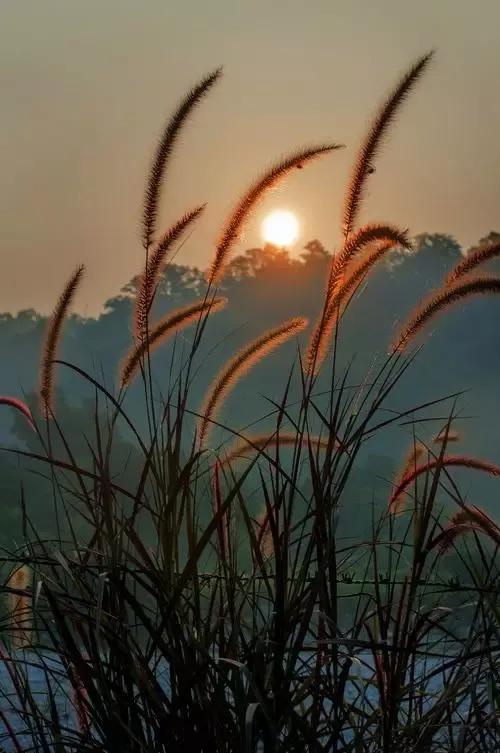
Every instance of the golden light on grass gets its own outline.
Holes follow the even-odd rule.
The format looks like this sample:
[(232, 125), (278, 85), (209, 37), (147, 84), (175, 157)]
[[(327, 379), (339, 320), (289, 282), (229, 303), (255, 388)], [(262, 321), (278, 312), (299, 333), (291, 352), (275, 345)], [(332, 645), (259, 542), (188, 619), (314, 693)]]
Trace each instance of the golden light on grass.
[(28, 592), (30, 587), (31, 579), (31, 572), (29, 568), (26, 564), (21, 564), (16, 567), (11, 574), (8, 580), (7, 585), (10, 590), (9, 595), (9, 601), (10, 623), (12, 634), (12, 643), (15, 648), (22, 648), (29, 644), (31, 629), (31, 598)]
[(262, 224), (262, 236), (266, 242), (279, 247), (285, 247), (290, 245), (295, 242), (299, 234), (299, 223), (295, 214), (288, 210), (280, 210), (273, 211), (266, 216)]

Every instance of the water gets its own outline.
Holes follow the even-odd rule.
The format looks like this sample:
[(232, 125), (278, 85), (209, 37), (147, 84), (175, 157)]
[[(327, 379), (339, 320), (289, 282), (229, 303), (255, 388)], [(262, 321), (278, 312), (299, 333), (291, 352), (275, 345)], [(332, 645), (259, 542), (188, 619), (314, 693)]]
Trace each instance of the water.
[[(39, 710), (39, 718), (47, 734), (51, 717), (50, 698), (47, 688), (49, 682), (57, 709), (60, 723), (66, 736), (77, 729), (76, 713), (71, 698), (70, 684), (66, 678), (60, 662), (55, 658), (24, 654), (18, 651), (17, 661), (24, 661), (23, 680), (23, 693), (28, 689)], [(14, 686), (5, 662), (0, 662), (0, 747), (7, 753), (18, 751), (9, 732), (9, 726), (15, 733), (22, 751), (38, 750), (37, 744), (26, 730), (26, 722), (23, 716), (22, 705)], [(368, 682), (374, 671), (372, 653), (365, 653), (355, 659), (351, 669), (351, 679), (346, 690), (347, 701), (353, 701), (359, 695), (355, 685), (356, 679), (364, 684), (364, 703), (377, 705), (378, 693), (373, 683)], [(435, 701), (435, 697), (440, 696), (446, 685), (446, 677), (437, 674), (425, 687), (429, 696), (424, 703), (430, 707)], [(419, 676), (437, 668), (442, 660), (435, 659), (421, 664), (418, 671)], [(159, 666), (160, 683), (164, 689), (168, 689), (168, 673), (165, 666)], [(466, 710), (466, 701), (462, 705), (462, 711)]]

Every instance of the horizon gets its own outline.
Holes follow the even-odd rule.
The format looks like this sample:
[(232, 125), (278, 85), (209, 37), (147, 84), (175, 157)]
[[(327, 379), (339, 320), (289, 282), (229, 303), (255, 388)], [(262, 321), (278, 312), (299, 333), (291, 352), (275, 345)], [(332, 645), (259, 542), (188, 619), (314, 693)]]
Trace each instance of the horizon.
[(490, 1), (483, 4), (479, 15), (465, 1), (425, 2), (410, 10), (391, 0), (364, 9), (366, 35), (355, 7), (323, 1), (314, 14), (298, 3), (236, 7), (225, 0), (194, 10), (189, 3), (167, 8), (156, 0), (138, 8), (133, 2), (100, 4), (92, 0), (81, 7), (50, 0), (42, 8), (33, 2), (2, 7), (1, 48), (5, 114), (0, 130), (2, 221), (6, 272), (1, 281), (2, 310), (14, 312), (28, 308), (48, 313), (68, 275), (79, 262), (87, 266), (86, 282), (75, 307), (83, 315), (97, 315), (105, 301), (140, 270), (144, 257), (139, 237), (141, 199), (153, 148), (167, 117), (187, 88), (221, 63), (225, 76), (189, 122), (166, 181), (160, 222), (167, 224), (198, 203), (208, 202), (206, 213), (175, 259), (181, 264), (207, 266), (217, 233), (236, 196), (273, 161), (298, 146), (330, 140), (347, 146), (294, 176), (258, 206), (233, 254), (261, 244), (260, 224), (267, 213), (278, 208), (294, 211), (302, 228), (295, 249), (317, 237), (331, 253), (339, 236), (338, 206), (354, 154), (374, 109), (410, 62), (429, 49), (437, 47), (437, 55), (417, 92), (406, 105), (377, 165), (362, 218), (399, 222), (414, 235), (422, 232), (451, 234), (465, 248), (498, 227), (496, 164), (500, 164), (500, 147), (495, 136), (500, 122), (500, 104), (491, 93), (500, 69), (495, 43), (500, 6)]
[(0, 393), (0, 472), (3, 514), (0, 536), (0, 753), (101, 751), (105, 753), (282, 753), (286, 751), (385, 753), (499, 752), (500, 624), (500, 547), (498, 438), (500, 349), (495, 347), (500, 311), (500, 222), (497, 179), (500, 160), (498, 77), (499, 0), (472, 6), (468, 0), (359, 3), (335, 0), (265, 2), (135, 0), (14, 2), (0, 4), (0, 67), (4, 109), (0, 130), (3, 266), (0, 282), (0, 339), (4, 355)]

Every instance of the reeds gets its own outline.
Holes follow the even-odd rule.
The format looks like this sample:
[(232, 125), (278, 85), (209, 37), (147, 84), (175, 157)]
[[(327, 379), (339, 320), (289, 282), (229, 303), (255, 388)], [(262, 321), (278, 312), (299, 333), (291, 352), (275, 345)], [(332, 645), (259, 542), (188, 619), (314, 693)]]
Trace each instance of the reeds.
[(208, 392), (200, 412), (201, 418), (198, 424), (198, 438), (201, 446), (207, 440), (211, 425), (229, 391), (233, 388), (237, 381), (263, 358), (306, 327), (307, 319), (296, 317), (275, 328), (268, 330), (242, 349), (219, 373)]
[(410, 343), (421, 330), (437, 315), (447, 310), (453, 305), (473, 296), (479, 295), (496, 294), (500, 293), (500, 278), (492, 277), (474, 277), (449, 287), (443, 288), (433, 293), (420, 304), (402, 328), (392, 345), (392, 352), (402, 351), (407, 348)]
[(220, 235), (207, 277), (210, 284), (216, 284), (223, 275), (230, 251), (237, 240), (246, 221), (264, 195), (287, 177), (296, 169), (334, 150), (341, 148), (340, 144), (321, 144), (299, 149), (275, 164), (253, 183), (240, 199), (224, 224)]
[(78, 286), (81, 281), (84, 270), (84, 266), (79, 266), (68, 281), (58, 301), (47, 326), (43, 347), (40, 370), (39, 389), (40, 413), (48, 419), (54, 412), (55, 370), (55, 361), (60, 343), (64, 322)]
[(378, 111), (356, 157), (351, 177), (347, 188), (343, 210), (343, 229), (344, 237), (348, 237), (354, 229), (361, 208), (367, 177), (375, 171), (375, 162), (388, 130), (396, 118), (401, 107), (429, 64), (433, 55), (432, 51), (416, 61), (398, 83)]
[(183, 128), (194, 110), (198, 106), (214, 84), (218, 81), (222, 74), (222, 69), (218, 68), (204, 78), (187, 93), (169, 120), (160, 138), (152, 163), (146, 186), (143, 209), (143, 225), (142, 232), (144, 249), (149, 249), (153, 242), (155, 233), (159, 202), (162, 185), (169, 160)]
[(171, 312), (150, 329), (148, 337), (133, 345), (126, 356), (121, 367), (121, 385), (127, 385), (137, 372), (141, 363), (147, 355), (155, 350), (175, 333), (182, 330), (203, 316), (219, 311), (226, 305), (228, 299), (221, 297), (196, 302)]
[(187, 213), (166, 231), (148, 259), (143, 273), (140, 279), (138, 290), (134, 301), (133, 322), (134, 333), (139, 342), (147, 338), (148, 320), (151, 307), (162, 270), (169, 250), (182, 236), (188, 227), (198, 219), (204, 209), (204, 204)]

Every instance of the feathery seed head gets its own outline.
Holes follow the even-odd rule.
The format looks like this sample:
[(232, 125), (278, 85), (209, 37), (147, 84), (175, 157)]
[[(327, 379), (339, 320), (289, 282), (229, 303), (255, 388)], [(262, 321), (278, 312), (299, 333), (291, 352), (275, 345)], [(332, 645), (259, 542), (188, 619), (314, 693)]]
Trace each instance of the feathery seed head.
[[(415, 443), (410, 448), (393, 482), (393, 488), (397, 490), (403, 486), (406, 479), (416, 468), (418, 463), (423, 457), (426, 452), (424, 445), (420, 443)], [(404, 502), (404, 491), (399, 492), (395, 491), (392, 495), (389, 506), (389, 511), (394, 514), (398, 514), (402, 509)]]
[(68, 281), (59, 299), (48, 323), (43, 347), (40, 371), (39, 389), (40, 409), (42, 414), (47, 418), (54, 412), (54, 381), (55, 369), (53, 361), (57, 356), (64, 322), (73, 299), (84, 272), (84, 265), (78, 267)]
[(217, 297), (212, 299), (200, 301), (178, 309), (168, 315), (161, 320), (147, 333), (147, 337), (139, 341), (131, 347), (123, 362), (121, 369), (121, 385), (127, 385), (137, 372), (143, 359), (176, 332), (181, 330), (202, 317), (205, 313), (207, 315), (223, 309), (227, 302), (227, 298)]
[(31, 625), (31, 600), (27, 592), (29, 590), (31, 582), (31, 569), (25, 564), (21, 564), (16, 567), (10, 576), (7, 585), (12, 591), (9, 595), (9, 608), (11, 620), (13, 643), (16, 648), (21, 648), (29, 642), (29, 638)]
[(266, 508), (264, 508), (255, 520), (255, 525), (257, 541), (261, 554), (264, 558), (268, 558), (272, 556), (274, 552), (274, 545), (268, 512)]
[(431, 471), (445, 467), (461, 467), (478, 470), (493, 476), (500, 476), (500, 466), (494, 464), (483, 460), (468, 456), (458, 456), (450, 455), (440, 459), (433, 459), (428, 462), (421, 465), (417, 465), (404, 474), (400, 481), (394, 488), (389, 503), (389, 510), (399, 509), (400, 505), (400, 500), (408, 488), (418, 477)]
[(365, 191), (367, 177), (375, 171), (375, 162), (388, 130), (394, 121), (401, 107), (429, 64), (433, 54), (433, 50), (416, 61), (397, 84), (378, 111), (356, 157), (351, 176), (344, 201), (342, 226), (344, 237), (348, 237), (354, 229), (361, 207)]
[(133, 315), (133, 325), (136, 338), (142, 340), (147, 337), (148, 319), (151, 307), (161, 273), (165, 264), (167, 254), (173, 244), (179, 240), (190, 225), (198, 219), (206, 206), (202, 205), (187, 213), (166, 231), (153, 251), (146, 264), (135, 299)]
[(189, 117), (203, 98), (222, 75), (222, 68), (218, 68), (203, 79), (187, 93), (168, 122), (162, 134), (155, 153), (149, 174), (144, 198), (142, 228), (143, 242), (144, 249), (149, 249), (152, 244), (156, 230), (159, 200), (166, 169), (176, 143), (181, 132)]
[(487, 535), (498, 545), (500, 544), (500, 527), (485, 512), (475, 505), (464, 505), (451, 519), (439, 535), (432, 540), (427, 549), (431, 549), (438, 547), (442, 553), (450, 549), (455, 540), (460, 536), (474, 530), (483, 532)]
[(440, 288), (437, 292), (432, 294), (421, 303), (401, 330), (392, 347), (392, 352), (403, 351), (427, 323), (437, 315), (454, 304), (474, 295), (495, 294), (500, 293), (500, 277), (474, 277), (463, 281), (459, 281), (452, 286)]
[(226, 221), (222, 229), (211, 265), (206, 277), (211, 285), (217, 283), (223, 275), (229, 253), (237, 240), (245, 223), (249, 216), (266, 193), (289, 175), (298, 165), (302, 166), (307, 163), (334, 150), (341, 148), (339, 144), (320, 144), (320, 145), (302, 149), (293, 153), (274, 165), (260, 178), (255, 181), (241, 198)]
[(377, 223), (370, 223), (365, 225), (345, 239), (342, 249), (333, 257), (330, 267), (327, 289), (327, 296), (328, 300), (338, 293), (341, 287), (345, 271), (352, 259), (373, 242), (388, 243), (393, 247), (398, 246), (411, 250), (412, 246), (408, 236), (408, 231), (400, 229), (393, 225)]
[(213, 420), (226, 396), (240, 378), (260, 360), (307, 326), (307, 318), (296, 317), (273, 329), (268, 330), (241, 350), (236, 356), (227, 363), (219, 373), (208, 392), (202, 408), (200, 412), (201, 416), (198, 426), (198, 436), (201, 447), (206, 440)]
[[(251, 435), (235, 442), (233, 446), (229, 448), (221, 465), (229, 465), (233, 460), (243, 458), (254, 452), (259, 452), (271, 447), (295, 447), (298, 445), (305, 447), (309, 447), (328, 448), (331, 444), (330, 440), (313, 435), (300, 437), (297, 433), (289, 432), (270, 433), (265, 434)], [(339, 441), (335, 439), (334, 443), (336, 447), (340, 447)]]
[(469, 252), (462, 261), (457, 264), (451, 271), (445, 280), (445, 285), (454, 285), (458, 280), (471, 272), (478, 266), (500, 256), (500, 241), (490, 242), (482, 244), (477, 248)]
[(17, 398), (8, 396), (0, 396), (0, 405), (3, 404), (8, 405), (14, 408), (23, 414), (29, 423), (32, 429), (35, 430), (35, 426), (30, 408), (28, 406), (25, 402)]
[[(391, 225), (372, 224), (366, 225), (350, 237), (345, 243), (342, 251), (332, 260), (327, 286), (324, 311), (317, 321), (310, 338), (304, 363), (306, 374), (313, 375), (317, 374), (327, 354), (340, 312), (340, 303), (348, 296), (375, 265), (390, 249), (399, 246), (410, 249), (411, 245), (406, 233)], [(357, 264), (349, 263), (352, 257), (362, 251), (368, 247)], [(371, 252), (369, 247), (376, 242), (375, 248)]]

